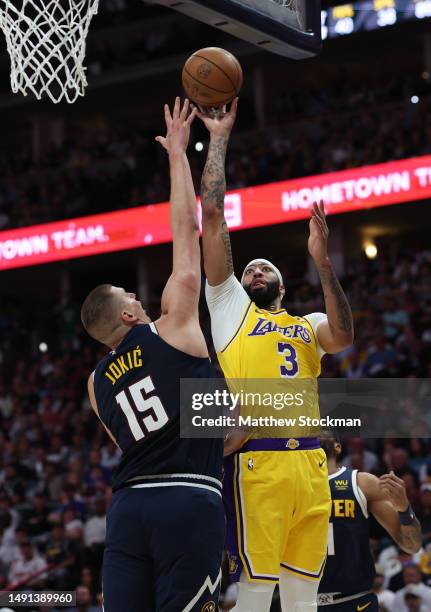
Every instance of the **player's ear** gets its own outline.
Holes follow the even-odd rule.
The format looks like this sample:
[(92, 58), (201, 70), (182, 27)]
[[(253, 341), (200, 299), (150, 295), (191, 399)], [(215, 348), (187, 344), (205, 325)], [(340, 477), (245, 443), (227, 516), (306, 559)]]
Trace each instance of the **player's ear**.
[(280, 284), (279, 291), (281, 299), (282, 298), (283, 298), (286, 292), (284, 285)]
[(138, 317), (133, 313), (127, 310), (123, 310), (121, 313), (121, 318), (122, 322), (126, 325), (133, 325), (138, 321)]

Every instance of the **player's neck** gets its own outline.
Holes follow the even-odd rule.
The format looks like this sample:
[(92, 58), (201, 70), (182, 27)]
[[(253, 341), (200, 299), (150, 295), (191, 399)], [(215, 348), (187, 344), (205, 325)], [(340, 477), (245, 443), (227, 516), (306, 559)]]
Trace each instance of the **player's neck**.
[(328, 460), (328, 474), (331, 475), (335, 473), (339, 470), (341, 466), (338, 465), (336, 459), (332, 457), (331, 456)]
[(136, 324), (129, 326), (122, 326), (120, 330), (119, 328), (117, 335), (113, 336), (109, 343), (111, 350), (116, 350), (118, 346), (119, 346), (126, 336), (137, 323)]
[(264, 306), (263, 309), (268, 311), (271, 312), (275, 312), (281, 310), (281, 301), (277, 300), (274, 302)]

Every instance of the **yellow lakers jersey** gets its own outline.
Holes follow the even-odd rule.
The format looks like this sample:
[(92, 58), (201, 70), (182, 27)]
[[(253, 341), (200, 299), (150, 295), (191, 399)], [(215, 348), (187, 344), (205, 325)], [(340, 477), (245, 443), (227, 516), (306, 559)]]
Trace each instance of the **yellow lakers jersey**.
[(225, 347), (217, 353), (218, 359), (226, 378), (230, 379), (261, 378), (279, 378), (283, 379), (304, 378), (317, 378), (320, 373), (320, 360), (317, 347), (317, 343), (312, 326), (305, 317), (291, 316), (285, 309), (274, 312), (260, 309), (251, 301), (245, 312), (237, 331)]
[[(320, 415), (318, 399), (317, 378), (320, 373), (320, 359), (317, 342), (311, 323), (306, 318), (293, 316), (283, 310), (273, 312), (261, 309), (251, 302), (247, 307), (237, 331), (225, 347), (217, 353), (219, 361), (231, 392), (241, 393), (241, 402), (242, 424), (258, 424), (252, 436), (265, 438), (280, 437), (292, 438), (316, 436), (317, 424)], [(278, 417), (290, 417), (286, 421), (273, 421), (274, 414)], [(258, 415), (265, 415), (269, 417), (263, 424), (261, 419), (255, 420)]]

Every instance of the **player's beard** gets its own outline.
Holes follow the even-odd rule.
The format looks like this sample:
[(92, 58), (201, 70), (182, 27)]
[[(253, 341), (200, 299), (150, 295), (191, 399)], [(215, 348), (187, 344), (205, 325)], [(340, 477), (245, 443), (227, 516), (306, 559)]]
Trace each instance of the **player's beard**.
[(280, 284), (278, 280), (270, 281), (263, 287), (252, 288), (251, 284), (244, 287), (251, 300), (255, 303), (258, 308), (267, 308), (272, 305), (274, 301), (278, 298), (280, 294), (279, 290), (280, 288)]

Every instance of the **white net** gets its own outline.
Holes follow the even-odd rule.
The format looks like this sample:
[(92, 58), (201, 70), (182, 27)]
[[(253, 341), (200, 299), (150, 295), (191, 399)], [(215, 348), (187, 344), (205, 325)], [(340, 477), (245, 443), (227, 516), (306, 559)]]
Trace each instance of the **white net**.
[(64, 99), (73, 104), (79, 96), (83, 96), (87, 82), (84, 65), (86, 46), (86, 39), (92, 18), (97, 13), (99, 0), (0, 0), (0, 27), (4, 33), (11, 62), (11, 86), (14, 93), (20, 92), (26, 95), (30, 91), (39, 99), (47, 95), (55, 104)]

